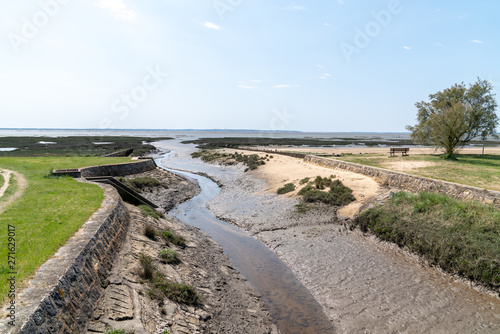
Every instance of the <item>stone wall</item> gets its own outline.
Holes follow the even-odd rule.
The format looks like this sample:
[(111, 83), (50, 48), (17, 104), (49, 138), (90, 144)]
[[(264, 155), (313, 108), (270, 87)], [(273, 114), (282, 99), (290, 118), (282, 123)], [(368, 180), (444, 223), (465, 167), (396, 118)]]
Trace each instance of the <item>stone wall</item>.
[(348, 171), (368, 176), (372, 178), (381, 185), (400, 189), (415, 193), (425, 191), (445, 194), (459, 200), (477, 201), (486, 204), (491, 204), (500, 209), (500, 192), (496, 191), (491, 191), (475, 187), (462, 185), (454, 183), (416, 176), (394, 171), (342, 161), (309, 155), (304, 158), (304, 161), (310, 163), (326, 167)]
[(80, 167), (81, 177), (110, 176), (121, 176), (133, 174), (137, 174), (148, 171), (156, 169), (156, 164), (153, 159), (145, 159), (135, 162), (127, 163), (96, 166), (81, 168)]
[(104, 188), (105, 198), (101, 206), (68, 242), (58, 250), (54, 256), (37, 270), (35, 277), (27, 283), (27, 288), (17, 297), (16, 327), (9, 326), (4, 319), (0, 320), (0, 332), (11, 334), (56, 333), (60, 334), (79, 333), (86, 333), (87, 322), (91, 315), (96, 302), (99, 298), (108, 284), (107, 278), (114, 259), (126, 237), (127, 231), (130, 221), (130, 216), (122, 200), (114, 188), (108, 185), (100, 185)]

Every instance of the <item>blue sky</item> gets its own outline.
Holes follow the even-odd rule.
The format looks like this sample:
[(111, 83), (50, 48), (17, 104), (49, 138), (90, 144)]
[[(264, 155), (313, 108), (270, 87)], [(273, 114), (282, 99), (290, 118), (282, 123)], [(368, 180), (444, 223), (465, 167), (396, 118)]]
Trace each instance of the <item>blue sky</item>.
[(407, 124), (414, 124), (416, 113), (415, 102), (427, 99), (428, 95), (460, 82), (473, 83), (479, 76), (499, 87), (500, 81), (498, 59), (500, 44), (498, 37), (500, 1), (423, 1), (399, 0), (382, 1), (326, 0), (310, 1), (218, 0), (89, 0), (4, 1), (0, 6), (0, 127), (204, 129), (214, 128), (319, 131), (402, 132)]

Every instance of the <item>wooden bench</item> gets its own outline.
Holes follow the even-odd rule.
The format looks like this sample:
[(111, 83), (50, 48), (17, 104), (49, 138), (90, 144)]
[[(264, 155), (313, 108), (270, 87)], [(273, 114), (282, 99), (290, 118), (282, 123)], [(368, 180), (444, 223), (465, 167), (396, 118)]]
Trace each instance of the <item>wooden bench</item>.
[(401, 153), (403, 157), (404, 156), (408, 156), (409, 148), (390, 148), (390, 156), (395, 156), (396, 153)]

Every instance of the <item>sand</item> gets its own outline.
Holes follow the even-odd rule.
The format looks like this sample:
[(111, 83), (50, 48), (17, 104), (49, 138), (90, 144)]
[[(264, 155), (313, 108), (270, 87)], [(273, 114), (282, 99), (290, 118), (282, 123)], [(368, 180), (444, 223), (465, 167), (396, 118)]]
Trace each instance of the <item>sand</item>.
[[(338, 213), (341, 217), (353, 218), (365, 204), (374, 200), (380, 195), (381, 189), (379, 185), (372, 179), (366, 176), (346, 171), (341, 171), (305, 163), (300, 159), (279, 155), (273, 155), (273, 159), (269, 159), (266, 164), (261, 166), (256, 170), (248, 172), (267, 181), (268, 186), (265, 192), (276, 194), (278, 189), (287, 183), (294, 183), (296, 190), (283, 196), (294, 198), (298, 197), (297, 192), (304, 186), (299, 184), (300, 180), (308, 177), (313, 180), (316, 176), (327, 177), (333, 175), (338, 179), (346, 186), (352, 189), (356, 201), (340, 209)], [(224, 153), (233, 153), (239, 150), (224, 149)], [(266, 153), (251, 152), (264, 157)]]

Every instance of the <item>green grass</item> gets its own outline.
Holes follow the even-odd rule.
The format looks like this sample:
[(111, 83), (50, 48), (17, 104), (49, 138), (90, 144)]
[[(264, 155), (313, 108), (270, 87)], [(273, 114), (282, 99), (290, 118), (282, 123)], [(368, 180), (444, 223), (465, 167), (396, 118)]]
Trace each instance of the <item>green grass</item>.
[(139, 177), (127, 179), (120, 177), (119, 181), (138, 192), (144, 191), (145, 190), (149, 190), (152, 188), (159, 187), (163, 187), (167, 188), (167, 186), (161, 182), (154, 178), (150, 177)]
[(500, 190), (500, 155), (494, 155), (490, 154), (482, 155), (465, 154), (457, 156), (457, 160), (444, 160), (440, 155), (411, 155), (407, 157), (396, 157), (392, 158), (382, 155), (358, 156), (347, 156), (335, 158), (336, 159), (371, 166), (392, 169), (391, 164), (401, 161), (423, 161), (431, 163), (433, 165), (407, 171), (406, 172), (410, 174), (448, 181), (493, 190)]
[(3, 175), (1, 173), (0, 176), (0, 188), (4, 185), (5, 181), (5, 179)]
[(175, 302), (190, 305), (196, 305), (201, 303), (201, 298), (200, 296), (194, 287), (186, 284), (176, 283), (168, 279), (159, 271), (157, 269), (152, 258), (144, 254), (140, 254), (139, 260), (142, 270), (141, 277), (147, 280), (142, 283), (148, 283), (149, 287), (149, 297), (153, 300), (157, 300), (161, 306), (165, 297)]
[(166, 231), (162, 231), (160, 235), (164, 240), (167, 244), (171, 243), (180, 247), (183, 248), (186, 246), (184, 237), (181, 236), (168, 230), (164, 230)]
[(500, 285), (500, 212), (492, 207), (474, 202), (461, 202), (439, 194), (422, 193), (418, 195), (412, 195), (401, 191), (384, 204), (363, 212), (353, 221), (353, 225), (358, 227), (363, 231), (373, 233), (383, 240), (393, 242), (420, 255), (434, 265), (438, 266), (451, 273), (460, 275), (499, 291)]
[(1, 198), (0, 196), (0, 204), (6, 201), (15, 193), (18, 188), (18, 183), (14, 174), (11, 174), (9, 181), (9, 185), (4, 194)]
[(107, 334), (126, 334), (128, 333), (124, 330), (120, 329), (111, 329), (113, 330), (108, 330), (104, 333)]
[(169, 249), (163, 249), (159, 251), (159, 257), (164, 261), (167, 263), (172, 264), (176, 264), (180, 263), (180, 260), (178, 254), (175, 250)]
[[(17, 286), (20, 287), (20, 282), (30, 275), (59, 249), (100, 206), (103, 198), (102, 189), (96, 185), (80, 183), (70, 178), (48, 178), (44, 177), (51, 168), (74, 168), (111, 163), (121, 163), (131, 160), (126, 158), (96, 158), (62, 157), (16, 158), (8, 158), (0, 157), (0, 167), (16, 171), (24, 175), (27, 180), (28, 184), (23, 196), (7, 207), (0, 217), (0, 258), (5, 259), (0, 264), (0, 301), (4, 300), (8, 288), (6, 282), (8, 270), (7, 265), (7, 225), (15, 225), (16, 235), (16, 254)], [(12, 193), (11, 186), (7, 190)], [(13, 184), (13, 190), (17, 184)]]
[(150, 216), (156, 219), (163, 218), (164, 218), (164, 215), (160, 212), (157, 211), (146, 205), (140, 205), (139, 207), (141, 211), (141, 213), (145, 216)]

